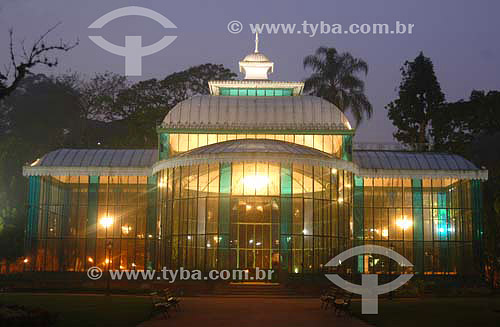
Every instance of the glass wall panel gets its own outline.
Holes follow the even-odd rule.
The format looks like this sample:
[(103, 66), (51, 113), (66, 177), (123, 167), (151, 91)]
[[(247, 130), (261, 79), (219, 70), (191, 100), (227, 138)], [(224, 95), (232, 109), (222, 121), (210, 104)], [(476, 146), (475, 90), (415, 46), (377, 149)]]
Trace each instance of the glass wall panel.
[[(342, 145), (343, 139), (342, 135), (314, 135), (310, 134), (306, 135), (284, 134), (250, 134), (241, 133), (237, 134), (170, 134), (169, 140), (170, 144), (164, 147), (169, 149), (169, 157), (203, 146), (226, 141), (238, 139), (260, 139), (279, 140), (311, 147), (329, 154), (336, 158), (342, 158), (342, 151), (347, 151), (351, 151), (351, 147), (344, 147), (344, 150)], [(351, 158), (349, 153), (345, 158)]]
[[(225, 164), (223, 171), (218, 163), (164, 169), (156, 177), (136, 176), (82, 176), (40, 177), (38, 182), (30, 181), (30, 187), (39, 189), (37, 197), (30, 195), (27, 243), (33, 269), (51, 271), (84, 271), (93, 265), (104, 269), (158, 269), (162, 267), (210, 270), (223, 267), (248, 269), (279, 267), (280, 271), (288, 273), (315, 273), (325, 270), (324, 264), (337, 254), (357, 244), (376, 244), (394, 249), (412, 261), (418, 274), (448, 274), (471, 273), (480, 242), (476, 229), (480, 227), (480, 185), (466, 180), (448, 179), (360, 178), (344, 170), (307, 165), (258, 162)], [(385, 273), (403, 271), (397, 264), (379, 256), (366, 255), (356, 258), (346, 271)], [(195, 138), (186, 134), (177, 136), (177, 142), (193, 143)], [(308, 140), (304, 136), (300, 141), (317, 143), (315, 137)]]
[[(336, 244), (333, 249), (331, 244), (347, 243), (350, 204), (352, 200), (351, 190), (352, 176), (340, 170), (304, 165), (283, 165), (272, 163), (258, 163), (247, 162), (233, 164), (223, 169), (230, 171), (229, 179), (219, 177), (220, 183), (230, 181), (229, 187), (223, 190), (206, 188), (206, 184), (212, 177), (221, 175), (221, 166), (196, 166), (196, 169), (182, 167), (170, 169), (160, 172), (159, 181), (170, 184), (164, 180), (180, 174), (180, 183), (173, 182), (174, 188), (173, 192), (181, 195), (178, 202), (165, 201), (160, 215), (168, 216), (168, 212), (172, 212), (170, 232), (168, 226), (161, 226), (166, 244), (177, 244), (175, 248), (168, 249), (158, 261), (164, 263), (170, 268), (180, 267), (206, 270), (218, 266), (225, 255), (222, 245), (226, 234), (225, 227), (221, 231), (221, 219), (226, 219), (221, 210), (227, 210), (223, 202), (229, 193), (228, 240), (228, 268), (251, 269), (259, 268), (278, 269), (292, 273), (307, 273), (317, 271), (338, 252)], [(203, 241), (194, 238), (191, 231), (185, 232), (182, 227), (186, 218), (183, 212), (190, 212), (192, 208), (197, 208), (197, 214), (190, 215), (188, 219), (196, 220), (192, 226), (197, 226), (196, 235), (204, 235)], [(182, 179), (204, 181), (198, 184), (198, 189), (194, 188), (195, 183), (182, 182)], [(193, 198), (198, 204), (184, 201), (184, 197)], [(181, 190), (176, 193), (177, 184), (181, 188), (188, 188), (189, 192)], [(190, 253), (196, 253), (196, 260), (189, 259)], [(345, 200), (338, 200), (339, 192)], [(342, 183), (337, 182), (340, 174)]]
[[(153, 243), (156, 238), (155, 233), (146, 236), (146, 217), (148, 205), (147, 196), (147, 177), (92, 176), (60, 176), (53, 177), (45, 176), (40, 179), (40, 195), (36, 234), (32, 235), (36, 242), (32, 242), (33, 266), (35, 270), (56, 271), (82, 271), (96, 265), (102, 269), (128, 269), (144, 267), (144, 259), (141, 264), (136, 258), (144, 258), (144, 244), (128, 243), (129, 240), (150, 238)], [(154, 197), (148, 206), (157, 207)]]
[[(472, 229), (470, 218), (470, 202), (466, 201), (468, 192), (469, 181), (453, 179), (428, 179), (416, 180), (396, 178), (364, 178), (364, 194), (363, 199), (365, 227), (364, 231), (365, 243), (375, 243), (370, 240), (378, 240), (377, 244), (394, 249), (398, 248), (414, 265), (417, 272), (427, 274), (455, 274), (460, 271), (465, 272), (468, 268), (463, 265), (472, 259), (463, 257), (468, 251), (458, 252), (458, 249), (472, 248), (472, 241), (469, 233)], [(393, 269), (386, 264), (381, 265), (384, 261), (369, 260), (369, 265), (378, 273), (386, 273)], [(373, 225), (370, 224), (373, 216)]]

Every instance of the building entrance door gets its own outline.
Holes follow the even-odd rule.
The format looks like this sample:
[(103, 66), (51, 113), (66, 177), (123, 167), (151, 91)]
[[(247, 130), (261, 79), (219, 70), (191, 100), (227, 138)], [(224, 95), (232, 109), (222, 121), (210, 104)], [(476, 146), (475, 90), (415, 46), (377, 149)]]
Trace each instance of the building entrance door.
[(254, 272), (256, 268), (263, 269), (278, 269), (279, 265), (279, 199), (274, 197), (258, 197), (247, 196), (243, 197), (236, 197), (231, 200), (231, 233), (230, 237), (231, 257), (231, 266), (236, 269), (247, 269), (251, 272)]

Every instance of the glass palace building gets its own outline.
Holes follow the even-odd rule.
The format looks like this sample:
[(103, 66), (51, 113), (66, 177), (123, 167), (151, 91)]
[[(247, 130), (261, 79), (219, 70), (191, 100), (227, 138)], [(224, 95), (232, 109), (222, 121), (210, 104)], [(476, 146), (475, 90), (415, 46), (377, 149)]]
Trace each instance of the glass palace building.
[[(344, 250), (363, 244), (377, 244), (393, 249), (411, 261), (416, 274), (474, 274), (480, 265), (482, 234), (482, 206), (481, 183), (488, 174), (463, 158), (453, 154), (380, 149), (353, 149), (354, 130), (345, 116), (336, 106), (320, 98), (302, 94), (303, 83), (269, 81), (267, 75), (275, 68), (268, 58), (256, 50), (238, 63), (246, 79), (209, 82), (211, 95), (195, 96), (176, 105), (166, 116), (158, 130), (158, 148), (138, 150), (62, 149), (51, 152), (24, 168), (23, 172), (29, 179), (28, 212), (26, 234), (26, 248), (30, 269), (37, 271), (84, 271), (93, 265), (108, 269), (177, 269), (273, 269), (282, 275), (325, 272), (324, 264)], [(400, 271), (398, 264), (378, 255), (364, 254), (345, 263), (346, 272), (392, 273)]]

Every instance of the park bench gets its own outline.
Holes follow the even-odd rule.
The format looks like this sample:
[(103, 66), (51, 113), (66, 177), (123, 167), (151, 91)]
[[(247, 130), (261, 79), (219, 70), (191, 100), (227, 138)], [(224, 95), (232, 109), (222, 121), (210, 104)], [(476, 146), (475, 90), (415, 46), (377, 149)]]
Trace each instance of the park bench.
[(159, 296), (161, 295), (157, 292), (151, 292), (150, 295), (152, 303), (153, 308), (150, 314), (150, 317), (158, 313), (160, 313), (166, 318), (170, 317), (169, 310), (173, 305), (174, 307), (173, 303), (165, 301), (165, 297)]
[(321, 303), (321, 309), (327, 309), (334, 304), (338, 291), (336, 288), (332, 287), (331, 287), (325, 291), (320, 297)]
[(164, 296), (164, 300), (167, 304), (168, 303), (178, 311), (180, 310), (180, 304), (181, 300), (175, 293), (175, 292), (168, 288), (165, 288), (163, 291)]
[(343, 293), (345, 294), (337, 295), (337, 296), (334, 302), (335, 315), (340, 316), (342, 313), (347, 315), (352, 316), (351, 307), (352, 298), (352, 294), (350, 293)]

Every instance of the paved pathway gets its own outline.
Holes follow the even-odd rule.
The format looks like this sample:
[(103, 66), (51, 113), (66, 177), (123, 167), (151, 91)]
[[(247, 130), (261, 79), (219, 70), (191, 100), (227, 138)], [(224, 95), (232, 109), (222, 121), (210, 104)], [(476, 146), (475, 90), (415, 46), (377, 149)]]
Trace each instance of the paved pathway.
[(169, 319), (163, 319), (160, 315), (149, 321), (142, 323), (139, 327), (151, 327), (170, 326), (189, 327), (193, 326), (214, 327), (292, 327), (296, 326), (313, 327), (317, 326), (325, 327), (329, 326), (342, 327), (365, 327), (369, 325), (355, 318), (343, 317), (336, 317), (332, 310), (325, 311), (320, 309), (320, 299), (308, 298), (269, 298), (263, 297), (259, 298), (245, 297), (192, 297), (183, 299), (181, 312), (172, 311)]

